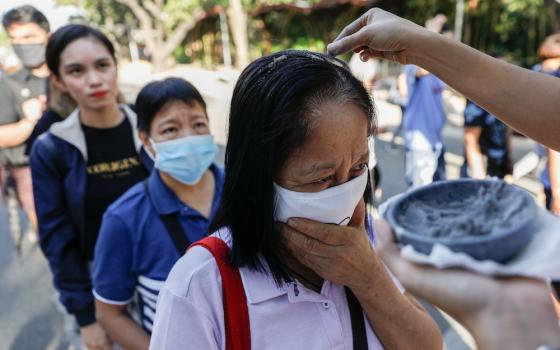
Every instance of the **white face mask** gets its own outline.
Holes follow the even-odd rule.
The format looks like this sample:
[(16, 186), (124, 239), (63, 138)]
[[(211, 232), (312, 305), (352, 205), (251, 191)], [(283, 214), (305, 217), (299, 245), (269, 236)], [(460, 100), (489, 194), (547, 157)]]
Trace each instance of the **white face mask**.
[(290, 218), (295, 217), (304, 218), (320, 222), (347, 226), (357, 205), (362, 198), (367, 184), (368, 174), (367, 169), (363, 174), (345, 183), (319, 192), (311, 193), (290, 191), (274, 183), (276, 199), (275, 208), (275, 221), (286, 222)]

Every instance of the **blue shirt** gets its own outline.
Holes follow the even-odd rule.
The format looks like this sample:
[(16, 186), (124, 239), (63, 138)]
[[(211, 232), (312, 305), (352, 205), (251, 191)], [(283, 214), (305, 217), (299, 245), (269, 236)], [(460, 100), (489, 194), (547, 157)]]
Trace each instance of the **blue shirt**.
[(430, 74), (422, 77), (417, 77), (416, 73), (419, 68), (412, 65), (406, 65), (404, 71), (407, 78), (408, 94), (408, 101), (405, 110), (403, 127), (405, 132), (405, 138), (407, 149), (422, 150), (434, 149), (442, 146), (442, 130), (446, 120), (443, 104), (442, 93), (446, 85), (434, 75)]
[(179, 213), (179, 221), (190, 242), (195, 242), (208, 235), (208, 227), (217, 210), (220, 201), (224, 178), (223, 171), (213, 164), (211, 170), (215, 178), (215, 189), (210, 218), (206, 218), (202, 214), (186, 205), (163, 183), (157, 170), (152, 171), (148, 181), (151, 198), (147, 196), (143, 182), (133, 187), (109, 207), (104, 216), (96, 247), (93, 268), (93, 292), (96, 299), (109, 304), (118, 305), (128, 305), (136, 296), (137, 308), (142, 326), (146, 331), (151, 332), (158, 293), (172, 268), (180, 256), (159, 215)]

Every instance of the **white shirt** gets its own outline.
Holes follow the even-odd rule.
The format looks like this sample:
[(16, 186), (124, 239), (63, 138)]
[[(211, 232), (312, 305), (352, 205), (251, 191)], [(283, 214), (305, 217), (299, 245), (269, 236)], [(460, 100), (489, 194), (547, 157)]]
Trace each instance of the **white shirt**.
[[(308, 350), (345, 349), (352, 350), (352, 331), (350, 317), (343, 286), (325, 280), (320, 295), (299, 283), (290, 283), (277, 287), (270, 274), (239, 268), (247, 299), (250, 323), (251, 347), (260, 350), (273, 349)], [(151, 340), (150, 349), (158, 350), (163, 349), (226, 349), (221, 279), (219, 270), (212, 255), (204, 248), (198, 246), (191, 249), (175, 265), (159, 295)], [(364, 314), (369, 350), (383, 349)], [(231, 246), (231, 237), (229, 231), (223, 230), (215, 234)], [(400, 284), (395, 281), (401, 290)]]

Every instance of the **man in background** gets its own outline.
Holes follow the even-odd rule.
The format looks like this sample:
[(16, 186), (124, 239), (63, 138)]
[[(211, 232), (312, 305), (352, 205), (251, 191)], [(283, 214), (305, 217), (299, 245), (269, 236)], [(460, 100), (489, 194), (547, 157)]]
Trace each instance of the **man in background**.
[[(46, 63), (45, 52), (50, 30), (49, 24), (45, 16), (34, 7), (26, 5), (9, 10), (2, 18), (3, 27), (7, 33), (14, 52), (21, 62), (22, 67), (14, 73), (4, 75), (0, 80), (0, 182), (4, 199), (15, 195), (20, 206), (25, 212), (30, 222), (30, 228), (34, 233), (27, 237), (36, 242), (37, 222), (34, 206), (30, 171), (25, 153), (25, 143), (45, 108), (47, 80), (49, 72)], [(11, 222), (17, 218), (11, 215)]]
[[(446, 115), (444, 109), (442, 94), (446, 85), (434, 75), (418, 66), (406, 65), (401, 80), (406, 80), (405, 84), (399, 84), (400, 93), (408, 99), (404, 110), (403, 121), (403, 128), (405, 140), (405, 174), (407, 185), (411, 188), (427, 185), (432, 182), (446, 179), (443, 138), (442, 131), (446, 121)], [(447, 20), (444, 15), (439, 15), (427, 21), (425, 25), (427, 29), (440, 34)]]
[[(510, 133), (507, 126), (494, 116), (470, 101), (468, 101), (464, 112), (465, 122), (464, 140), (465, 144), (465, 163), (462, 169), (463, 176), (468, 176), (475, 179), (482, 179), (488, 176), (502, 179), (508, 175), (512, 174), (512, 167), (510, 147)], [(484, 158), (486, 158), (486, 168), (484, 165)]]

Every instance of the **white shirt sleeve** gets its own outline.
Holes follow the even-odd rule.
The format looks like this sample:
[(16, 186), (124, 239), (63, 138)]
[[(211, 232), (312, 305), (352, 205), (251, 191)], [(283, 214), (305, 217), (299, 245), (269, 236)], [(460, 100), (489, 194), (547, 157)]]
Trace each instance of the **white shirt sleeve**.
[(159, 295), (156, 310), (156, 314), (151, 338), (150, 349), (156, 350), (203, 349), (216, 350), (225, 348), (223, 304), (220, 273), (213, 256), (203, 247), (194, 247), (176, 263)]
[(220, 349), (218, 340), (214, 331), (214, 325), (210, 316), (206, 315), (203, 311), (198, 309), (186, 298), (175, 295), (168, 289), (164, 287), (160, 292), (157, 305), (157, 312), (150, 344), (150, 349), (159, 350), (164, 349), (168, 350), (181, 349), (201, 349), (216, 350)]

